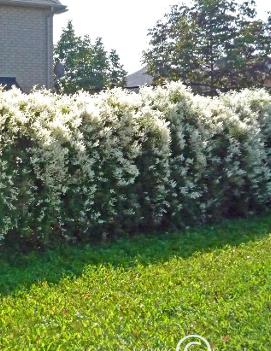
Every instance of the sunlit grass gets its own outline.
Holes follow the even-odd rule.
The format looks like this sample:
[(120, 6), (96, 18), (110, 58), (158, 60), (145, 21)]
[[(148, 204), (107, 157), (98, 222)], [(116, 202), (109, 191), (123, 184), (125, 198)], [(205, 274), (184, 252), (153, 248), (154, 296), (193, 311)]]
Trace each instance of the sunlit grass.
[(2, 254), (0, 261), (0, 350), (53, 350), (73, 351), (90, 350), (112, 351), (123, 350), (175, 350), (178, 340), (188, 334), (200, 334), (209, 340), (214, 350), (226, 350), (271, 351), (270, 329), (271, 321), (271, 215), (247, 220), (229, 221), (214, 227), (209, 226), (180, 233), (125, 239), (107, 245), (83, 247), (66, 247), (44, 253), (29, 254), (25, 256), (16, 254)]

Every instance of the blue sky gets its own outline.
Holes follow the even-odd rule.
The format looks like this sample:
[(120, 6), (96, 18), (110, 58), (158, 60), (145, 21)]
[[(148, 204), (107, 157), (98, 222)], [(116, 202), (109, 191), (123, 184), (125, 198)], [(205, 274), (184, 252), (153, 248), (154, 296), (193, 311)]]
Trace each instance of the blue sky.
[[(86, 0), (62, 0), (62, 3), (68, 6), (69, 10), (67, 13), (55, 16), (55, 28), (54, 30), (55, 42), (58, 40), (62, 29), (70, 18), (73, 22), (77, 33), (81, 35), (88, 34), (94, 39), (99, 36), (102, 37), (107, 49), (116, 49), (126, 70), (130, 73), (140, 69), (142, 52), (148, 46), (147, 30), (153, 26), (158, 19), (159, 19), (167, 12), (171, 5), (182, 2), (178, 0), (100, 0), (96, 1)], [(256, 0), (259, 16), (263, 16), (266, 11), (271, 10), (270, 0)], [(189, 3), (189, 0), (183, 2)]]

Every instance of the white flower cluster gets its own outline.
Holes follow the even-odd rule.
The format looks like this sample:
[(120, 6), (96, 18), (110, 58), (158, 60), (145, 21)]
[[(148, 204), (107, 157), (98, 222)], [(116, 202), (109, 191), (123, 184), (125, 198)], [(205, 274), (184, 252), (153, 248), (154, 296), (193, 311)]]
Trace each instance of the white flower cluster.
[(180, 83), (172, 83), (164, 87), (153, 88), (142, 88), (139, 94), (131, 93), (116, 89), (92, 96), (82, 92), (72, 96), (59, 96), (46, 91), (35, 91), (27, 96), (16, 90), (0, 91), (0, 238), (10, 237), (29, 242), (47, 243), (62, 238), (73, 240), (124, 232), (143, 231), (172, 226), (179, 227), (229, 216), (243, 215), (263, 209), (270, 203), (271, 187), (271, 97), (265, 90), (249, 90), (222, 95), (213, 99), (194, 95)]

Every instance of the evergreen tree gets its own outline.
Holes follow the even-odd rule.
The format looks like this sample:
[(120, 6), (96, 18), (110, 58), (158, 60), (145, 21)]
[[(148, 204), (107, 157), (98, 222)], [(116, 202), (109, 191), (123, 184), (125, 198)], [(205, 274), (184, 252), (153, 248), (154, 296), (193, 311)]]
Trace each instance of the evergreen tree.
[(65, 70), (65, 75), (57, 84), (57, 89), (60, 90), (60, 89), (68, 93), (75, 91), (79, 87), (76, 87), (76, 78), (78, 75), (77, 68), (78, 70), (78, 53), (81, 47), (80, 38), (76, 36), (73, 25), (71, 21), (69, 21), (67, 27), (63, 31), (61, 35), (60, 39), (55, 50), (55, 55), (56, 59), (63, 63)]
[(93, 69), (92, 74), (93, 86), (94, 86), (98, 89), (102, 89), (103, 87), (107, 87), (108, 76), (109, 62), (108, 54), (105, 49), (101, 38), (97, 38), (95, 42), (93, 47), (92, 60), (92, 67)]
[(117, 50), (111, 50), (109, 56), (109, 64), (108, 81), (108, 85), (110, 88), (119, 87), (125, 86), (127, 73), (124, 69), (123, 65), (120, 63), (120, 59), (116, 51)]
[[(60, 39), (55, 49), (55, 55), (56, 59), (63, 63), (65, 67), (65, 75), (57, 83), (57, 90), (66, 93), (73, 93), (81, 89), (91, 92), (99, 91), (105, 88), (110, 88), (114, 86), (122, 86), (124, 85), (126, 73), (123, 69), (118, 54), (113, 50), (109, 54), (105, 49), (101, 38), (97, 38), (93, 45), (89, 36), (80, 37), (76, 35), (71, 20), (63, 31)], [(115, 54), (112, 56), (112, 52)]]

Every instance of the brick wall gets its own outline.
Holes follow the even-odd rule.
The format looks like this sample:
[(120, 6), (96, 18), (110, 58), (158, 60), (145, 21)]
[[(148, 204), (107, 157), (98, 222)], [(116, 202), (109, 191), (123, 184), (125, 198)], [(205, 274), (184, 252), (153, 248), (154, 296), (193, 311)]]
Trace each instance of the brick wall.
[(18, 83), (25, 92), (29, 91), (34, 86), (45, 86), (51, 89), (53, 82), (53, 20), (52, 15), (49, 9), (40, 9), (16, 6), (6, 6), (0, 5), (0, 76), (4, 77), (16, 77)]

